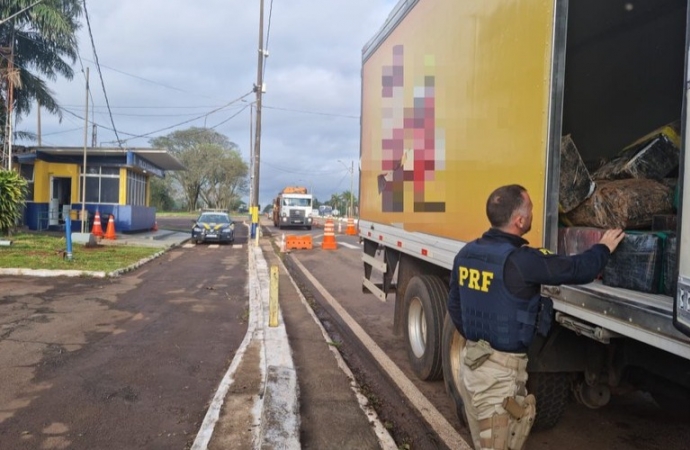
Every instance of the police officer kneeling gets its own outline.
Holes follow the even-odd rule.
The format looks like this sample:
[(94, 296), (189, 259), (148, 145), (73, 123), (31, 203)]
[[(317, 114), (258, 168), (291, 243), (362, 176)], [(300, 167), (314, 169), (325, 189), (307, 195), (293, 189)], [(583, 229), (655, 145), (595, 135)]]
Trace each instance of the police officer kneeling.
[(461, 372), (460, 391), (474, 445), (476, 449), (522, 449), (536, 416), (536, 399), (526, 391), (527, 373), (527, 350), (537, 332), (545, 336), (550, 328), (553, 313), (551, 300), (540, 296), (541, 285), (582, 284), (593, 281), (604, 268), (610, 255), (625, 236), (622, 230), (607, 230), (599, 242), (581, 254), (572, 256), (555, 255), (545, 249), (531, 248), (522, 236), (530, 231), (532, 219), (532, 202), (525, 188), (517, 184), (497, 188), (487, 199), (486, 211), (491, 227), (482, 237), (464, 246), (455, 257), (450, 283), (448, 310), (459, 333), (465, 337), (466, 343), (461, 355), (464, 366)]

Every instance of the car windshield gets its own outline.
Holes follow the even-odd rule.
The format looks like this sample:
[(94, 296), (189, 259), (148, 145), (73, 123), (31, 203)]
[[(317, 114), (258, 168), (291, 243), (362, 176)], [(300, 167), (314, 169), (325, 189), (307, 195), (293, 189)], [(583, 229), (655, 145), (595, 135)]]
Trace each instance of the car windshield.
[(229, 216), (222, 214), (204, 214), (199, 217), (198, 221), (199, 223), (216, 224), (225, 224), (230, 223)]

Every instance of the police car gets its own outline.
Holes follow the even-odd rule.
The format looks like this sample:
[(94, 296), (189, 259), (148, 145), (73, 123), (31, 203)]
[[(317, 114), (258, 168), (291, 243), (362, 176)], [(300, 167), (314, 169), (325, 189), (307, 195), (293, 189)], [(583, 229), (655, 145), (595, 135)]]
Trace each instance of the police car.
[(234, 241), (234, 224), (227, 212), (215, 211), (203, 211), (196, 220), (193, 220), (193, 226), (191, 232), (192, 240), (198, 244), (206, 242), (231, 243)]

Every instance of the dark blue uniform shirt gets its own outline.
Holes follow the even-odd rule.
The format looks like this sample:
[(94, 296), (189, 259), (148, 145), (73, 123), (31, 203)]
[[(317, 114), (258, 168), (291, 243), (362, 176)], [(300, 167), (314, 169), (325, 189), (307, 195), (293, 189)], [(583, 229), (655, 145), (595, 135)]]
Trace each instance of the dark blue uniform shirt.
[[(515, 246), (516, 250), (508, 257), (504, 270), (504, 279), (508, 290), (514, 295), (527, 301), (539, 293), (542, 285), (583, 284), (593, 281), (603, 270), (611, 253), (605, 244), (596, 244), (586, 251), (578, 255), (569, 256), (554, 254), (545, 249), (527, 247), (528, 241), (519, 236), (507, 233), (491, 227), (478, 241), (483, 244), (500, 243), (507, 242)], [(462, 317), (458, 284), (458, 259), (456, 255), (451, 275), (448, 308), (452, 320), (458, 330), (462, 335)]]

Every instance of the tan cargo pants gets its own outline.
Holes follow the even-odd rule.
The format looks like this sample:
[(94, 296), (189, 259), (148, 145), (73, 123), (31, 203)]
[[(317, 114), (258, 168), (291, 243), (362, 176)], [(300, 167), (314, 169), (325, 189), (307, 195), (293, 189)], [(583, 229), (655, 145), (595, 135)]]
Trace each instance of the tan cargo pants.
[(475, 449), (508, 450), (518, 450), (522, 449), (531, 429), (536, 413), (536, 404), (534, 396), (527, 394), (525, 384), (527, 380), (527, 354), (504, 353), (491, 349), (488, 343), (467, 341), (461, 355), (460, 393), (463, 399), (467, 418)]

